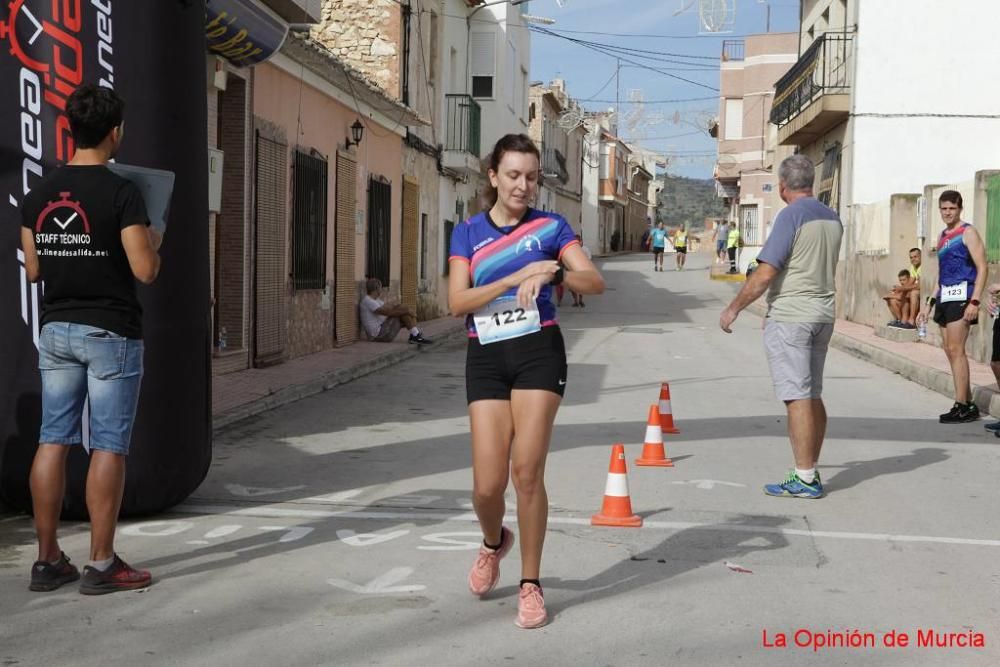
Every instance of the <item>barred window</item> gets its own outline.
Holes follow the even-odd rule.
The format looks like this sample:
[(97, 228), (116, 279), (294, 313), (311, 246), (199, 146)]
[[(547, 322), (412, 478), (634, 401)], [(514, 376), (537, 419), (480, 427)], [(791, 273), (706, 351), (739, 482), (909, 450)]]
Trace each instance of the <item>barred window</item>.
[(326, 262), (327, 184), (328, 168), (327, 161), (297, 150), (294, 171), (293, 234), (293, 281), (295, 289), (323, 289), (326, 285)]

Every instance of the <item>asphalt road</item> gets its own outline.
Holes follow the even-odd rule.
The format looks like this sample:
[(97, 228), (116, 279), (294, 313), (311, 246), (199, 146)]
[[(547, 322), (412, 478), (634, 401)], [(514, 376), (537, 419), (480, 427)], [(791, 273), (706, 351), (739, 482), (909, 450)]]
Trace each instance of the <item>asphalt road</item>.
[[(684, 272), (653, 273), (647, 256), (620, 257), (603, 263), (609, 290), (580, 309), (565, 307), (561, 316), (571, 362), (567, 394), (557, 420), (547, 472), (551, 511), (542, 578), (552, 622), (543, 630), (523, 631), (513, 626), (519, 565), (516, 550), (503, 564), (500, 586), (483, 602), (467, 593), (465, 579), (480, 538), (469, 500), (471, 478), (462, 346), (430, 348), (411, 361), (240, 424), (217, 438), (212, 473), (193, 498), (167, 515), (123, 523), (118, 546), (125, 559), (153, 571), (157, 582), (145, 591), (88, 598), (70, 586), (46, 595), (27, 591), (28, 569), (35, 556), (30, 521), (21, 517), (0, 518), (0, 665), (627, 665), (782, 664), (993, 665), (1000, 663), (998, 613), (1000, 537), (996, 515), (997, 441), (977, 424), (941, 427), (935, 417), (950, 406), (947, 399), (835, 350), (828, 357), (825, 395), (831, 421), (820, 468), (829, 494), (819, 501), (766, 498), (760, 486), (780, 479), (792, 463), (782, 405), (774, 400), (760, 339), (760, 318), (744, 312), (730, 336), (718, 330), (718, 314), (735, 287), (707, 280), (707, 257), (694, 255)], [(646, 520), (641, 529), (593, 528), (588, 519), (601, 505), (611, 443), (626, 442), (632, 505)], [(648, 408), (668, 380), (679, 434), (666, 440), (673, 469), (636, 468)], [(68, 524), (62, 546), (80, 564), (87, 555), (86, 525)], [(983, 640), (983, 648), (923, 646), (930, 633), (955, 643)], [(885, 647), (902, 632), (909, 645)]]

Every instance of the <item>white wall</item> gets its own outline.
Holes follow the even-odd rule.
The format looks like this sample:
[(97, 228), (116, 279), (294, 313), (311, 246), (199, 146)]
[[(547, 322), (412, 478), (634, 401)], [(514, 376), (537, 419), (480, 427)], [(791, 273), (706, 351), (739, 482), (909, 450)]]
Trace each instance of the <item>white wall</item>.
[[(1000, 87), (997, 83), (997, 65), (1000, 61), (1000, 44), (996, 30), (997, 0), (967, 0), (945, 4), (937, 0), (862, 0), (859, 5), (853, 108), (853, 147), (852, 202), (861, 204), (884, 200), (894, 193), (921, 192), (926, 183), (947, 183), (961, 181), (977, 170), (1000, 167)], [(940, 114), (951, 117), (904, 117), (908, 114)], [(989, 116), (994, 118), (957, 118), (955, 114)], [(893, 114), (889, 117), (876, 117), (871, 114)]]
[(584, 137), (582, 168), (583, 172), (582, 185), (582, 205), (581, 232), (583, 245), (589, 248), (595, 256), (602, 252), (600, 241), (600, 225), (598, 211), (598, 198), (599, 176), (598, 172), (599, 150), (599, 134), (589, 134)]
[[(472, 25), (472, 31), (486, 31), (491, 29), (496, 31), (496, 72), (494, 80), (494, 97), (490, 99), (477, 99), (483, 110), (482, 129), (482, 141), (483, 155), (487, 154), (497, 140), (506, 133), (527, 133), (528, 83), (530, 79), (530, 33), (521, 20), (521, 7), (504, 4), (486, 7), (476, 13)], [(512, 62), (509, 57), (509, 45), (513, 45), (514, 57)], [(497, 21), (492, 25), (486, 20)]]

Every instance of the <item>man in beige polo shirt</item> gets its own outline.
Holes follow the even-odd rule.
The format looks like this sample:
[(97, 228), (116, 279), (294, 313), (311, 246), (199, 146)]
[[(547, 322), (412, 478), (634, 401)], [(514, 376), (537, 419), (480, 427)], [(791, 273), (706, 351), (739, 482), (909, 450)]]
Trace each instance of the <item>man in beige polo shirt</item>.
[(776, 216), (773, 228), (757, 259), (759, 265), (736, 297), (720, 316), (720, 327), (727, 333), (740, 312), (767, 291), (768, 309), (764, 332), (765, 347), (777, 398), (785, 403), (788, 416), (788, 429), (796, 466), (782, 482), (765, 485), (764, 493), (777, 497), (820, 498), (825, 493), (816, 467), (825, 435), (827, 416), (821, 396), (824, 365), (835, 318), (835, 275), (844, 228), (836, 212), (815, 199), (812, 192), (815, 175), (813, 163), (803, 155), (794, 155), (783, 160), (779, 168), (779, 194), (788, 206)]

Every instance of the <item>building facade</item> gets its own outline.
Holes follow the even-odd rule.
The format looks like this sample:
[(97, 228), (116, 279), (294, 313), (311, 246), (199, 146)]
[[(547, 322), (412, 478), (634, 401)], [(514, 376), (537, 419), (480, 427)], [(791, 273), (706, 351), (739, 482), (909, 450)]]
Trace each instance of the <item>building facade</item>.
[(567, 95), (563, 81), (555, 80), (547, 87), (541, 84), (532, 85), (529, 92), (529, 134), (541, 151), (542, 181), (536, 203), (538, 209), (557, 212), (564, 217), (576, 233), (582, 234), (582, 156), (585, 128), (578, 126), (568, 130), (559, 124), (564, 111), (577, 105)]
[(754, 260), (765, 240), (772, 221), (783, 205), (778, 195), (776, 167), (782, 158), (793, 151), (776, 145), (776, 130), (768, 121), (774, 95), (774, 84), (796, 62), (798, 37), (796, 33), (767, 33), (723, 42), (720, 67), (720, 104), (718, 122), (711, 130), (718, 141), (718, 157), (714, 174), (720, 194), (729, 200), (729, 221), (738, 222), (744, 247), (740, 254), (741, 270)]
[[(403, 169), (403, 143), (407, 129), (427, 122), (386, 89), (399, 85), (399, 75), (371, 76), (348, 65), (338, 54), (337, 44), (319, 42), (315, 33), (289, 32), (289, 24), (303, 24), (302, 6), (296, 5), (282, 18), (272, 6), (266, 16), (277, 21), (283, 35), (272, 52), (254, 62), (209, 55), (208, 103), (210, 193), (209, 235), (212, 261), (214, 372), (221, 373), (276, 363), (356, 341), (360, 334), (357, 306), (366, 276), (380, 277), (394, 294), (416, 293), (416, 275), (406, 268), (402, 251), (406, 238), (400, 201), (407, 195)], [(331, 7), (309, 2), (313, 13), (304, 16), (321, 28), (332, 18)], [(240, 0), (246, 7), (260, 11), (259, 4)]]
[[(994, 38), (992, 22), (982, 19), (995, 15), (996, 5), (989, 0), (970, 0), (945, 7), (932, 0), (803, 0), (801, 11), (799, 59), (777, 85), (770, 121), (778, 127), (778, 142), (797, 148), (817, 164), (817, 196), (839, 210), (848, 227), (844, 246), (846, 252), (881, 253), (889, 248), (889, 227), (870, 217), (855, 220), (855, 206), (887, 201), (891, 195), (908, 192), (919, 194), (927, 183), (952, 183), (967, 178), (968, 173), (1000, 164), (1000, 88), (982, 84), (995, 78), (995, 64), (1000, 58), (1000, 46)], [(962, 25), (960, 34), (941, 40), (942, 28)], [(907, 27), (904, 41), (900, 29), (902, 19)]]

